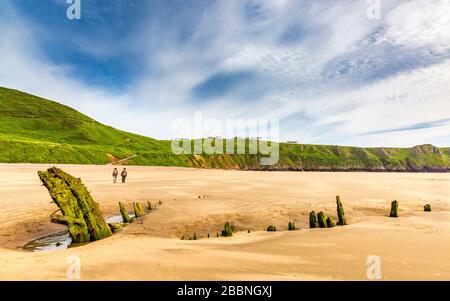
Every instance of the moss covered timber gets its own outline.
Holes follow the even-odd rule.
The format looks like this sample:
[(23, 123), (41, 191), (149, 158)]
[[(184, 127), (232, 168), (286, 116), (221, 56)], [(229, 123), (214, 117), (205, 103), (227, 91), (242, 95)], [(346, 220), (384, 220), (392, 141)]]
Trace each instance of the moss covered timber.
[(112, 235), (111, 229), (102, 215), (99, 205), (95, 202), (86, 188), (79, 179), (72, 176), (58, 168), (53, 167), (45, 171), (39, 171), (38, 174), (43, 184), (48, 190), (53, 201), (57, 205), (63, 215), (52, 215), (52, 222), (67, 225), (71, 238), (74, 243), (80, 243), (99, 240)]

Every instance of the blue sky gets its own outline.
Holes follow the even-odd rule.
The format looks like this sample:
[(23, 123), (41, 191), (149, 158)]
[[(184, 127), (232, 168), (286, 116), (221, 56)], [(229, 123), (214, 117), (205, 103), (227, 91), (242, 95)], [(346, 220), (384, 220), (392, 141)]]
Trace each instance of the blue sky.
[[(295, 140), (306, 143), (376, 146), (409, 146), (426, 143), (450, 147), (450, 2), (443, 0), (380, 1), (222, 0), (110, 0), (81, 0), (81, 20), (67, 20), (65, 0), (4, 0), (0, 5), (0, 85), (18, 89), (65, 103), (100, 121), (118, 128), (153, 137), (166, 139), (180, 136), (170, 129), (176, 119), (191, 119), (195, 111), (202, 111), (204, 118), (212, 118), (224, 121), (231, 118), (280, 119), (280, 140)], [(371, 17), (373, 3), (380, 4), (380, 16)]]

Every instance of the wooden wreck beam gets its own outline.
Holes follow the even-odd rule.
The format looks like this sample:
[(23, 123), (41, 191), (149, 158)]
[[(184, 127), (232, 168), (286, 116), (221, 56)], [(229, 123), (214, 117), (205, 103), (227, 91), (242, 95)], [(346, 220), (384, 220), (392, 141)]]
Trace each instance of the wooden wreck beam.
[(92, 198), (86, 188), (82, 183), (80, 179), (75, 178), (56, 167), (52, 167), (45, 171), (39, 171), (38, 174), (45, 187), (49, 190), (50, 195), (61, 211), (64, 216), (52, 216), (52, 222), (61, 223), (66, 224), (73, 242), (78, 243), (98, 240), (106, 237), (112, 235), (111, 229), (102, 215), (98, 204)]

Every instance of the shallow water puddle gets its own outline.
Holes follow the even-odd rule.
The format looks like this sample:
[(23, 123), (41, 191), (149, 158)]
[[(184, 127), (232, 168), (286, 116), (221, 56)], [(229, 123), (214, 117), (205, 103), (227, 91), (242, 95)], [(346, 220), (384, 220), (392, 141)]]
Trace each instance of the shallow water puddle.
[(69, 234), (67, 230), (65, 230), (40, 237), (29, 242), (25, 244), (22, 248), (29, 251), (36, 252), (40, 252), (49, 251), (68, 248), (72, 241)]
[[(122, 216), (120, 215), (115, 215), (111, 216), (106, 219), (107, 223), (113, 224), (114, 223), (122, 223), (124, 222)], [(129, 214), (130, 219), (131, 218), (135, 218), (135, 214)]]
[[(33, 240), (25, 244), (21, 249), (27, 250), (33, 252), (41, 252), (58, 250), (62, 249), (66, 249), (70, 247), (74, 247), (81, 244), (72, 244), (72, 240), (67, 230), (64, 230), (40, 237)], [(123, 223), (123, 219), (121, 215), (112, 215), (106, 219), (107, 223), (113, 224), (114, 223)], [(136, 216), (133, 214), (129, 214), (132, 219)]]

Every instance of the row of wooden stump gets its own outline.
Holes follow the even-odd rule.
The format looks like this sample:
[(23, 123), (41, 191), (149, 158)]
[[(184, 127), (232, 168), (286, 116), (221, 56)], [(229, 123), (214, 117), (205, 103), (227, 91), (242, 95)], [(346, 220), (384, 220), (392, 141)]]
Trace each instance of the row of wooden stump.
[[(138, 218), (142, 217), (146, 214), (143, 206), (142, 203), (138, 202), (133, 202), (134, 217), (131, 217), (124, 203), (120, 202), (119, 203), (119, 208), (122, 218), (123, 222), (121, 223), (111, 223), (109, 224), (111, 228), (114, 233), (120, 230), (121, 229), (123, 224), (128, 224), (132, 223), (134, 218)], [(150, 212), (151, 211), (156, 207), (156, 205), (152, 205), (151, 201), (147, 201), (147, 208)], [(163, 201), (159, 200), (159, 205), (161, 205)]]
[[(325, 215), (321, 210), (317, 215), (315, 211), (311, 211), (309, 215), (309, 222), (310, 228), (332, 228), (337, 225), (342, 226), (347, 225), (347, 221), (345, 215), (344, 209), (341, 201), (340, 196), (336, 196), (336, 200), (337, 214), (338, 219), (337, 224), (334, 223), (330, 217), (325, 216)], [(216, 234), (216, 237), (231, 237), (235, 231), (235, 226), (230, 222), (226, 222), (220, 236), (218, 231)], [(391, 206), (390, 217), (398, 217), (398, 208), (399, 204), (396, 200), (391, 202)], [(297, 230), (294, 222), (288, 222), (288, 231), (293, 231)], [(273, 225), (270, 225), (267, 229), (268, 232), (276, 232), (277, 228)], [(430, 212), (432, 211), (430, 203), (424, 206), (424, 212)], [(197, 240), (197, 235), (198, 234), (194, 233), (193, 238), (187, 238), (183, 235), (181, 239)], [(211, 238), (209, 232), (207, 238)], [(250, 233), (250, 230), (247, 231)]]
[[(128, 211), (125, 206), (122, 202), (119, 202), (119, 207), (122, 218), (124, 223), (132, 223), (133, 219), (129, 215)], [(133, 202), (133, 207), (135, 215), (134, 217), (137, 218), (141, 217), (145, 215), (145, 211), (142, 204), (139, 202)], [(148, 202), (148, 209), (151, 210), (153, 209), (151, 204), (149, 200)]]
[[(335, 226), (333, 222), (330, 217), (326, 217), (322, 211), (317, 214), (313, 210), (310, 214), (309, 220), (310, 224), (310, 228), (330, 228)], [(337, 212), (338, 217), (338, 221), (337, 225), (345, 225), (347, 224), (343, 207), (339, 196), (336, 196)], [(397, 200), (391, 201), (391, 208), (390, 212), (389, 217), (398, 217), (398, 210), (399, 204)], [(430, 203), (424, 206), (424, 212), (431, 212), (432, 210)]]
[[(316, 215), (316, 211), (311, 211), (309, 215), (309, 222), (310, 228), (331, 228), (336, 226), (336, 225), (332, 220), (330, 217), (325, 216), (325, 214), (321, 211)], [(347, 221), (346, 221), (344, 209), (342, 203), (340, 199), (340, 196), (336, 196), (336, 200), (337, 212), (338, 220), (337, 225), (342, 226), (347, 225)]]
[[(334, 222), (332, 221), (330, 217), (326, 217), (322, 211), (316, 215), (315, 211), (312, 211), (309, 216), (310, 228), (330, 228), (335, 226)], [(338, 225), (345, 225), (347, 224), (343, 207), (339, 196), (337, 196), (336, 199), (338, 219)], [(220, 236), (218, 231), (216, 237), (222, 236), (225, 237), (231, 237), (235, 231), (235, 225), (231, 222), (226, 222)], [(293, 231), (297, 230), (294, 222), (288, 222), (288, 231)], [(197, 236), (195, 232), (192, 238), (184, 235), (180, 238), (183, 240), (187, 239), (192, 240), (197, 240)], [(270, 224), (267, 229), (268, 232), (276, 232), (277, 230), (276, 226)], [(207, 238), (211, 237), (209, 233)], [(247, 231), (250, 233), (250, 230)]]
[[(391, 202), (391, 209), (389, 217), (394, 217), (394, 218), (398, 217), (398, 209), (399, 205), (398, 201), (395, 200)], [(432, 210), (432, 208), (430, 204), (426, 204), (424, 207), (424, 211), (427, 212), (431, 212)]]

